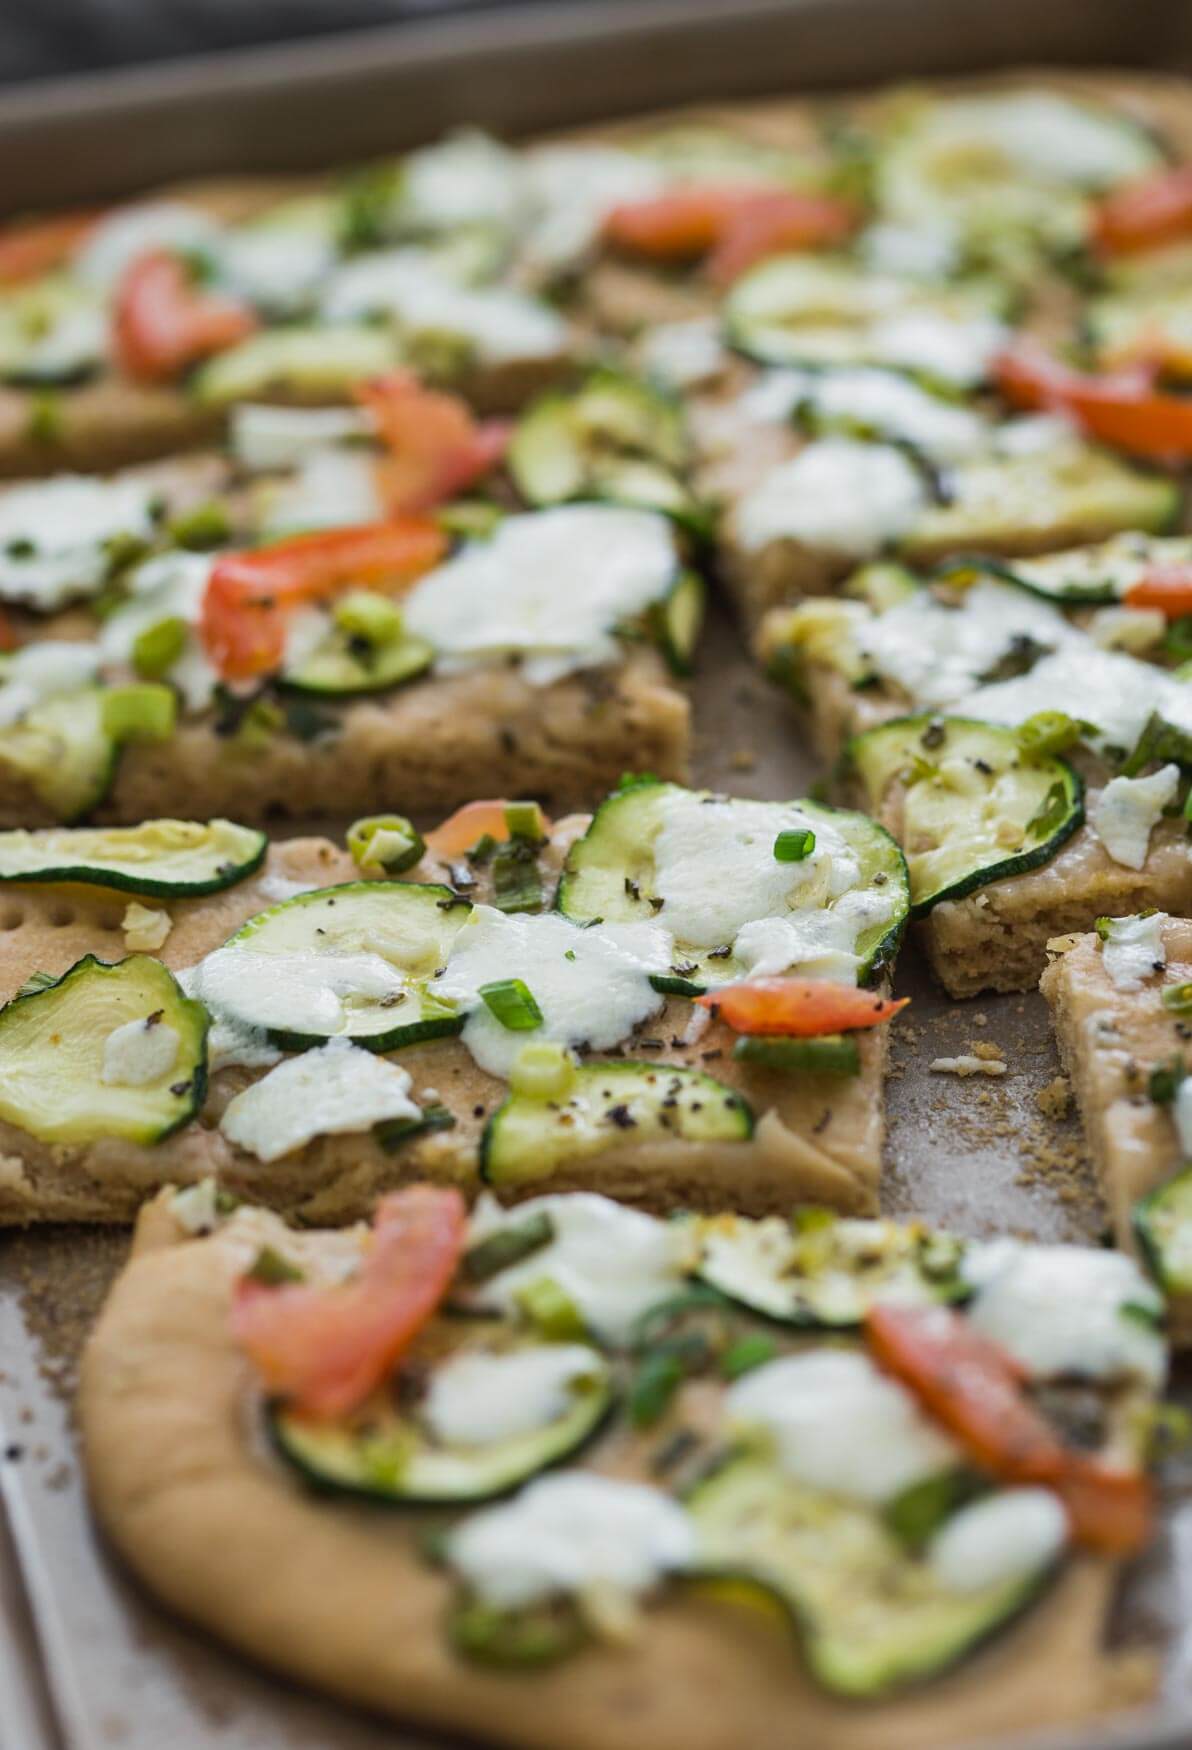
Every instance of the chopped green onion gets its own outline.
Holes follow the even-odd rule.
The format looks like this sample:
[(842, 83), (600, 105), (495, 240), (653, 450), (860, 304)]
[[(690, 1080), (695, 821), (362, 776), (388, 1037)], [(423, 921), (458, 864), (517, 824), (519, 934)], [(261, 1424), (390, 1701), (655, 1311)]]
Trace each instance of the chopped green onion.
[(814, 851), (816, 842), (815, 834), (812, 830), (786, 829), (779, 832), (774, 841), (773, 854), (777, 861), (785, 863), (794, 863), (804, 860)]
[(586, 1329), (581, 1313), (575, 1303), (552, 1277), (543, 1276), (517, 1290), (513, 1297), (521, 1313), (539, 1334), (552, 1341), (564, 1341), (585, 1337)]
[(114, 740), (148, 743), (168, 741), (174, 731), (176, 720), (176, 699), (171, 689), (165, 685), (145, 683), (111, 689), (104, 693), (102, 703), (102, 723), (104, 732)]
[(553, 1600), (515, 1610), (502, 1610), (476, 1599), (454, 1604), (447, 1617), (447, 1632), (451, 1647), (459, 1656), (501, 1668), (529, 1668), (556, 1661), (576, 1649), (585, 1638), (583, 1622), (573, 1606)]
[(256, 698), (247, 706), (234, 731), (236, 746), (250, 752), (264, 749), (276, 735), (285, 728), (286, 722), (284, 714), (274, 702), (263, 698)]
[(464, 1253), (460, 1263), (460, 1272), (469, 1282), (478, 1283), (487, 1281), (548, 1245), (555, 1238), (555, 1225), (547, 1211), (539, 1211), (524, 1221), (499, 1229), (471, 1247)]
[(771, 1070), (839, 1075), (859, 1074), (860, 1062), (856, 1042), (850, 1037), (837, 1034), (811, 1038), (795, 1038), (783, 1036), (743, 1036), (736, 1041), (733, 1053), (734, 1059)]
[(336, 625), (351, 637), (361, 639), (371, 647), (377, 648), (396, 643), (403, 634), (403, 619), (400, 611), (389, 598), (377, 592), (359, 590), (349, 592), (336, 603), (333, 614)]
[(394, 815), (378, 815), (359, 819), (352, 824), (346, 836), (347, 847), (356, 865), (363, 870), (378, 870), (390, 875), (397, 874), (419, 863), (425, 852), (425, 841), (407, 818)]
[(542, 909), (545, 897), (533, 843), (529, 838), (517, 837), (497, 849), (492, 859), (493, 901), (496, 908), (504, 912), (537, 911)]
[(30, 403), (26, 427), (27, 434), (32, 443), (50, 445), (59, 442), (63, 436), (64, 413), (62, 396), (53, 390), (42, 390), (33, 396)]
[(543, 1023), (542, 1011), (525, 982), (518, 978), (490, 982), (479, 987), (478, 993), (488, 1009), (503, 1027), (511, 1031), (531, 1031)]
[(230, 538), (232, 531), (231, 519), (225, 506), (216, 499), (197, 506), (173, 519), (169, 525), (168, 532), (175, 545), (189, 550), (200, 551), (218, 547)]
[(540, 842), (545, 836), (545, 820), (539, 804), (532, 801), (518, 801), (505, 804), (505, 821), (507, 834), (511, 839), (522, 838)]
[(1081, 726), (1065, 712), (1045, 710), (1028, 717), (1014, 732), (1020, 747), (1030, 755), (1045, 756), (1060, 753), (1074, 746), (1081, 738)]
[(665, 1413), (685, 1375), (686, 1369), (680, 1355), (669, 1347), (654, 1350), (646, 1354), (639, 1365), (629, 1389), (627, 1407), (630, 1420), (635, 1427), (642, 1428), (652, 1425)]
[(392, 1152), (416, 1136), (453, 1128), (457, 1121), (449, 1109), (440, 1104), (428, 1106), (422, 1110), (418, 1117), (397, 1118), (383, 1121), (374, 1126), (374, 1135), (379, 1145), (387, 1152)]
[(164, 619), (146, 627), (134, 640), (131, 655), (133, 668), (142, 677), (149, 680), (158, 679), (170, 669), (183, 653), (187, 643), (188, 629), (185, 621), (177, 616)]
[(521, 1048), (511, 1070), (510, 1086), (513, 1093), (520, 1096), (547, 1101), (563, 1099), (575, 1081), (575, 1063), (570, 1053), (561, 1045), (554, 1042), (528, 1042)]
[(720, 1359), (720, 1371), (727, 1380), (735, 1380), (747, 1372), (772, 1360), (777, 1353), (777, 1345), (772, 1338), (762, 1333), (752, 1333), (741, 1338), (730, 1346)]
[(1164, 1008), (1173, 1013), (1184, 1014), (1192, 1012), (1192, 982), (1186, 982), (1166, 987), (1161, 992), (1161, 1001)]
[(1176, 1055), (1166, 1063), (1153, 1068), (1148, 1080), (1148, 1092), (1152, 1102), (1158, 1105), (1171, 1104), (1175, 1099), (1177, 1093), (1188, 1072), (1182, 1057)]
[(956, 1510), (982, 1492), (986, 1485), (980, 1477), (964, 1469), (956, 1469), (927, 1477), (904, 1488), (887, 1503), (881, 1513), (886, 1526), (907, 1550), (916, 1554), (922, 1551), (937, 1531)]
[(441, 528), (450, 535), (463, 539), (486, 539), (494, 533), (505, 514), (498, 505), (482, 500), (464, 500), (440, 507), (433, 515)]
[(59, 975), (39, 970), (32, 972), (15, 994), (20, 997), (36, 994), (59, 983)]
[(304, 1272), (271, 1246), (264, 1246), (258, 1252), (252, 1264), (245, 1273), (246, 1279), (271, 1287), (305, 1281)]

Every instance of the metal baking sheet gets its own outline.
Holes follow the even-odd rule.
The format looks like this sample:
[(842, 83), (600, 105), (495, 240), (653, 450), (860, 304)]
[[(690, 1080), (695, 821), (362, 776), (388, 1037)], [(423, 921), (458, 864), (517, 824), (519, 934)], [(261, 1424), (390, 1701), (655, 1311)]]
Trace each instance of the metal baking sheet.
[[(961, 9), (951, 0), (727, 0), (559, 0), (552, 6), (524, 7), (352, 37), (0, 94), (0, 161), (21, 167), (4, 182), (0, 209), (100, 197), (168, 176), (301, 167), (399, 147), (469, 121), (516, 133), (670, 104), (1034, 62), (1192, 66), (1192, 10), (1181, 1), (1017, 0)], [(126, 1248), (117, 1232), (59, 1229), (0, 1238), (0, 1630), (0, 1748), (9, 1750), (289, 1750), (434, 1750), (430, 1740), (334, 1707), (261, 1673), (169, 1619), (135, 1590), (102, 1548), (87, 1512), (69, 1403), (81, 1341)], [(1104, 1222), (1073, 1119), (1047, 1117), (1037, 1098), (1059, 1072), (1041, 999), (1034, 995), (949, 1004), (935, 993), (909, 947), (899, 967), (898, 988), (916, 1000), (896, 1030), (883, 1201), (891, 1214), (919, 1213), (968, 1233), (1008, 1231), (1096, 1243)], [(1192, 1741), (1192, 1459), (1169, 1479), (1171, 1504), (1160, 1546), (1123, 1584), (1111, 1631), (1115, 1643), (1163, 1648), (1163, 1699), (1157, 1712), (1031, 1743), (1033, 1750), (1173, 1750)], [(799, 795), (816, 777), (781, 699), (751, 667), (732, 626), (714, 619), (696, 685), (698, 780), (748, 796)], [(999, 1080), (930, 1075), (931, 1059), (964, 1051), (978, 1038), (1002, 1045), (1011, 1071)]]

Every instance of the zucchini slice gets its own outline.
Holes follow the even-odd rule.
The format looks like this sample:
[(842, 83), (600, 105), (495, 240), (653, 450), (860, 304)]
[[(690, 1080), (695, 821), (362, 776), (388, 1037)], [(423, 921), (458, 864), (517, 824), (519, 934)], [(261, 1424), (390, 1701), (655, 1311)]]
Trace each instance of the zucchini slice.
[(352, 325), (284, 326), (256, 334), (202, 365), (191, 380), (191, 392), (205, 406), (222, 407), (233, 402), (284, 393), (302, 400), (336, 399), (360, 381), (385, 372), (399, 362), (397, 342), (388, 326)]
[(404, 684), (426, 671), (434, 661), (434, 648), (424, 639), (406, 636), (376, 646), (337, 627), (331, 627), (324, 641), (298, 664), (282, 672), (279, 683), (289, 689), (331, 697), (347, 697), (390, 690)]
[(680, 676), (691, 675), (706, 608), (706, 589), (702, 578), (695, 572), (683, 570), (666, 596), (657, 604), (650, 617), (653, 633), (673, 673)]
[(644, 382), (604, 368), (596, 372), (574, 393), (551, 393), (542, 397), (518, 420), (506, 461), (516, 490), (529, 505), (538, 507), (578, 500), (595, 500), (660, 511), (697, 533), (707, 533), (706, 514), (685, 485), (681, 475), (690, 457), (679, 404)]
[(987, 281), (943, 288), (875, 273), (860, 275), (852, 262), (802, 255), (779, 255), (741, 276), (724, 302), (723, 319), (728, 344), (761, 364), (811, 369), (868, 366), (907, 370), (929, 378), (888, 339), (904, 319), (925, 327), (934, 323), (945, 329), (999, 321), (1006, 313), (1005, 296)]
[(268, 835), (221, 818), (204, 823), (160, 818), (131, 827), (18, 830), (0, 832), (0, 882), (89, 884), (143, 895), (181, 897), (213, 894), (240, 882), (260, 868), (268, 850)]
[[(218, 988), (200, 972), (199, 993), (217, 1012), (243, 1026), (264, 1029), (272, 1043), (284, 1050), (303, 1050), (336, 1035), (346, 1037), (371, 1050), (384, 1053), (418, 1041), (459, 1033), (466, 1017), (434, 996), (433, 976), (445, 965), (452, 940), (471, 912), (471, 903), (440, 884), (368, 881), (300, 894), (252, 918), (224, 944)], [(336, 1025), (327, 1025), (317, 974), (320, 955), (342, 959), (359, 956), (364, 967), (379, 958), (407, 981), (400, 994), (343, 994)], [(235, 976), (233, 956), (242, 951), (254, 957), (247, 965), (261, 971), (259, 957), (277, 957), (277, 973), (266, 980)], [(284, 1024), (278, 1020), (279, 1004), (287, 1016)]]
[[(376, 1393), (347, 1419), (324, 1422), (300, 1417), (278, 1402), (266, 1406), (267, 1429), (277, 1452), (315, 1488), (398, 1504), (475, 1503), (505, 1493), (539, 1472), (575, 1454), (601, 1426), (614, 1402), (615, 1388), (609, 1363), (592, 1347), (590, 1369), (567, 1395), (564, 1408), (543, 1424), (500, 1440), (474, 1445), (455, 1444), (438, 1437), (418, 1409), (391, 1386)], [(436, 1357), (431, 1369), (463, 1356), (525, 1356), (558, 1348), (535, 1337), (515, 1335), (500, 1323), (463, 1318), (441, 1322), (434, 1335), (445, 1337), (444, 1352)]]
[(767, 1459), (743, 1454), (696, 1487), (685, 1502), (696, 1528), (699, 1560), (707, 1576), (753, 1582), (787, 1609), (795, 1624), (809, 1671), (827, 1690), (869, 1700), (911, 1683), (938, 1676), (1011, 1620), (1037, 1597), (1055, 1570), (1051, 1563), (1027, 1575), (960, 1592), (944, 1587), (925, 1561), (913, 1557), (873, 1507), (796, 1484)]
[[(653, 844), (662, 823), (661, 807), (667, 795), (684, 793), (676, 786), (645, 778), (628, 783), (599, 805), (584, 835), (569, 850), (558, 891), (556, 908), (581, 923), (598, 917), (617, 922), (658, 918), (658, 909), (651, 903), (655, 873)], [(890, 921), (872, 926), (857, 939), (858, 982), (870, 983), (894, 956), (905, 925), (908, 903), (907, 873), (900, 850), (886, 831), (859, 813), (801, 800), (800, 811), (840, 833), (858, 858), (865, 887), (875, 885), (897, 897)], [(746, 968), (722, 950), (707, 951), (676, 940), (676, 972), (651, 977), (656, 989), (690, 995), (746, 975)], [(774, 803), (775, 832), (788, 823), (783, 804)]]
[[(112, 1137), (142, 1144), (155, 1144), (191, 1120), (203, 1105), (207, 1080), (207, 1013), (201, 1004), (186, 998), (170, 972), (155, 958), (138, 954), (111, 965), (88, 954), (52, 984), (14, 999), (0, 1011), (0, 1117), (48, 1143), (81, 1143)], [(142, 1030), (152, 1044), (140, 1046), (137, 1036)]]
[(921, 916), (944, 899), (956, 900), (984, 885), (1022, 873), (1048, 862), (1084, 821), (1084, 780), (1064, 759), (1027, 753), (1014, 730), (969, 719), (921, 715), (894, 720), (851, 739), (844, 752), (844, 769), (858, 780), (867, 808), (878, 814), (889, 807), (891, 786), (900, 786), (898, 837), (906, 853), (913, 916)]
[(37, 798), (67, 825), (85, 817), (104, 799), (114, 778), (119, 756), (119, 744), (104, 728), (103, 690), (97, 688), (50, 699), (32, 708), (20, 721), (0, 730), (0, 769), (7, 766), (29, 784)]
[(854, 1329), (861, 1325), (869, 1308), (881, 1299), (894, 1298), (901, 1304), (957, 1301), (969, 1292), (959, 1272), (964, 1243), (956, 1237), (913, 1224), (841, 1218), (824, 1209), (812, 1208), (799, 1212), (792, 1223), (776, 1215), (754, 1220), (734, 1215), (719, 1215), (701, 1220), (698, 1276), (732, 1300), (769, 1319), (803, 1328)]
[(1192, 1166), (1187, 1166), (1137, 1203), (1133, 1213), (1133, 1226), (1142, 1254), (1154, 1278), (1165, 1294), (1185, 1296), (1192, 1292)]
[(548, 1178), (559, 1168), (595, 1156), (631, 1137), (641, 1144), (672, 1137), (691, 1142), (731, 1142), (748, 1140), (753, 1128), (753, 1113), (743, 1097), (708, 1075), (685, 1068), (655, 1063), (621, 1061), (579, 1066), (565, 1100), (553, 1101), (512, 1093), (489, 1119), (482, 1136), (480, 1156), (481, 1177), (497, 1186), (522, 1185)]
[[(1133, 530), (1102, 541), (1031, 559), (976, 558), (971, 562), (1045, 598), (1065, 606), (1103, 604), (1119, 601), (1144, 572), (1154, 566), (1185, 565), (1192, 561), (1192, 539), (1185, 537), (1157, 537)], [(949, 561), (941, 568), (945, 574), (965, 565), (965, 559)]]
[(912, 563), (931, 560), (943, 552), (1014, 551), (1028, 545), (1060, 547), (1076, 541), (1106, 538), (1124, 529), (1163, 534), (1177, 523), (1182, 503), (1177, 483), (1086, 445), (1063, 443), (1052, 451), (1021, 456), (997, 456), (964, 464), (949, 473), (949, 502), (928, 507), (899, 548)]

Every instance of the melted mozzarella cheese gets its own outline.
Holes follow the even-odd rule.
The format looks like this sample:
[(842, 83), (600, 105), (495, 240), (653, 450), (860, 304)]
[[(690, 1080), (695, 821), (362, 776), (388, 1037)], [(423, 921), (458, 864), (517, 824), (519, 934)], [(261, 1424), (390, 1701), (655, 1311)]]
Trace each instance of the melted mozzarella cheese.
[(281, 317), (292, 316), (307, 309), (319, 286), (335, 264), (337, 253), (333, 236), (307, 226), (262, 224), (230, 232), (221, 239), (218, 252), (221, 274), (233, 291), (270, 315)]
[(0, 598), (27, 604), (43, 611), (53, 610), (69, 599), (93, 593), (104, 583), (109, 567), (107, 543), (120, 537), (146, 539), (152, 534), (152, 491), (145, 482), (62, 475), (46, 481), (12, 488), (0, 495)]
[(1122, 776), (1113, 778), (1096, 798), (1089, 812), (1089, 825), (1113, 860), (1123, 866), (1140, 871), (1145, 865), (1151, 833), (1179, 789), (1180, 768), (1172, 762), (1147, 777), (1129, 778)]
[(535, 213), (522, 246), (529, 260), (549, 270), (557, 270), (581, 259), (596, 244), (605, 215), (617, 204), (645, 199), (661, 191), (669, 181), (662, 167), (641, 154), (595, 144), (563, 144), (535, 149), (523, 159), (528, 194)]
[(881, 437), (905, 441), (939, 463), (955, 462), (978, 453), (989, 443), (988, 423), (978, 414), (932, 395), (916, 383), (893, 372), (871, 369), (824, 372), (811, 377), (802, 400), (817, 414), (826, 419), (852, 421)]
[(764, 977), (796, 970), (801, 976), (855, 984), (861, 959), (857, 951), (858, 940), (867, 930), (891, 920), (898, 905), (897, 897), (877, 890), (847, 892), (829, 906), (794, 910), (780, 917), (753, 920), (742, 927), (735, 938), (734, 955), (750, 976)]
[(1149, 914), (1110, 919), (1102, 927), (1105, 932), (1102, 940), (1101, 955), (1105, 971), (1116, 988), (1124, 991), (1139, 990), (1145, 981), (1165, 967), (1167, 957), (1161, 928), (1167, 920), (1165, 913), (1155, 912)]
[(591, 1331), (606, 1342), (627, 1342), (637, 1322), (649, 1309), (676, 1294), (693, 1260), (693, 1238), (683, 1224), (660, 1220), (596, 1194), (543, 1195), (506, 1210), (487, 1194), (478, 1200), (471, 1217), (470, 1244), (544, 1214), (550, 1219), (554, 1235), (548, 1244), (488, 1280), (473, 1292), (475, 1303), (483, 1309), (516, 1314), (522, 1289), (547, 1277), (570, 1299)]
[(411, 634), (427, 639), (439, 654), (439, 667), (462, 666), (521, 655), (525, 678), (533, 684), (548, 684), (566, 673), (617, 661), (620, 651), (613, 629), (664, 597), (674, 580), (677, 563), (672, 530), (666, 518), (648, 511), (579, 504), (505, 519), (489, 540), (467, 545), (461, 553), (420, 580), (403, 601), (404, 623)]
[[(1180, 1143), (1181, 1153), (1185, 1161), (1192, 1160), (1192, 1078), (1185, 1077), (1177, 1088), (1173, 1114)], [(1182, 1279), (1185, 1255), (1188, 1265), (1192, 1268), (1192, 1234), (1181, 1223), (1170, 1242), (1176, 1254), (1167, 1261), (1174, 1279)]]
[(808, 546), (859, 559), (872, 556), (912, 527), (928, 503), (927, 485), (918, 469), (897, 449), (839, 438), (810, 443), (794, 458), (768, 473), (742, 500), (737, 511), (737, 535), (744, 549), (756, 550), (775, 540), (792, 539)]
[(481, 361), (493, 365), (523, 359), (548, 357), (565, 352), (568, 342), (567, 324), (551, 307), (513, 289), (497, 286), (474, 288), (462, 286), (418, 251), (402, 249), (358, 258), (335, 272), (323, 300), (323, 313), (329, 321), (353, 320), (387, 313), (412, 338), (447, 334), (462, 338)]
[(220, 1121), (221, 1132), (228, 1140), (266, 1162), (276, 1160), (322, 1135), (360, 1132), (383, 1120), (420, 1117), (420, 1107), (408, 1096), (412, 1078), (402, 1066), (335, 1038), (323, 1046), (286, 1059), (230, 1101)]
[(868, 272), (937, 282), (951, 276), (957, 264), (957, 241), (949, 226), (938, 222), (932, 225), (896, 222), (880, 222), (867, 227), (858, 240), (859, 250)]
[(371, 952), (327, 952), (259, 953), (247, 947), (229, 946), (214, 951), (191, 971), (192, 993), (216, 1014), (231, 1011), (247, 1026), (332, 1036), (348, 1027), (353, 998), (374, 1002), (403, 995), (407, 987), (404, 975), (379, 954)]
[(816, 1349), (758, 1366), (733, 1385), (725, 1396), (729, 1417), (745, 1431), (761, 1431), (773, 1442), (781, 1468), (796, 1481), (810, 1487), (874, 1503), (887, 1501), (910, 1485), (954, 1465), (957, 1449), (921, 1412), (911, 1394), (858, 1351)]
[[(600, 924), (581, 929), (559, 914), (507, 914), (487, 906), (477, 906), (454, 939), (446, 970), (434, 986), (436, 996), (464, 1004), (470, 1011), (461, 1037), (477, 1064), (489, 1074), (507, 1078), (521, 1048), (529, 1038), (605, 1050), (623, 1041), (639, 1023), (662, 1007), (663, 998), (651, 987), (649, 975), (667, 970), (673, 956), (669, 932), (651, 923)], [(511, 978), (523, 979), (542, 1012), (542, 1023), (531, 1033), (507, 1029), (477, 996), (481, 986)]]
[(875, 324), (869, 340), (875, 362), (915, 371), (957, 388), (973, 387), (986, 377), (992, 357), (1006, 342), (1007, 332), (1003, 325), (987, 317), (947, 318), (938, 312), (909, 310), (888, 316)]
[(1165, 1343), (1155, 1324), (1162, 1314), (1163, 1300), (1132, 1259), (1121, 1253), (1075, 1246), (1026, 1244), (1008, 1238), (969, 1246), (962, 1263), (963, 1274), (977, 1291), (967, 1310), (972, 1325), (1009, 1353), (1035, 1379), (1072, 1376), (1101, 1380), (1136, 1378), (1158, 1385), (1166, 1372)]
[(93, 226), (73, 260), (74, 271), (83, 281), (105, 291), (112, 291), (129, 266), (139, 257), (154, 250), (202, 251), (212, 246), (219, 238), (219, 227), (211, 217), (198, 208), (179, 202), (159, 201), (120, 208)]
[(420, 1416), (437, 1439), (451, 1446), (480, 1446), (514, 1439), (539, 1430), (564, 1416), (574, 1401), (577, 1388), (602, 1377), (606, 1367), (596, 1350), (582, 1344), (546, 1344), (500, 1352), (465, 1351), (450, 1357), (432, 1371), (428, 1393), (418, 1408)]
[(176, 550), (156, 555), (126, 575), (127, 600), (104, 621), (98, 637), (104, 668), (127, 668), (132, 662), (135, 644), (142, 634), (168, 620), (182, 620), (191, 633), (181, 655), (167, 672), (169, 680), (178, 688), (189, 710), (200, 711), (210, 702), (219, 678), (194, 633), (198, 626), (213, 560), (209, 555)]
[(1088, 188), (1100, 188), (1143, 172), (1155, 164), (1156, 150), (1144, 133), (1121, 117), (1098, 113), (1093, 107), (1054, 91), (1021, 90), (953, 100), (936, 108), (928, 124), (928, 136), (955, 150), (1000, 154), (1009, 170), (1045, 182), (1061, 182)]
[(261, 532), (271, 538), (295, 532), (370, 523), (381, 520), (386, 515), (378, 484), (376, 457), (365, 448), (329, 445), (310, 449), (297, 461), (292, 476), (278, 485), (264, 488), (261, 504)]
[(1064, 1548), (1068, 1537), (1067, 1516), (1057, 1496), (1045, 1488), (1023, 1488), (996, 1492), (960, 1509), (947, 1520), (928, 1546), (927, 1562), (935, 1579), (950, 1590), (963, 1593), (1032, 1577), (1053, 1562)]
[(248, 403), (231, 409), (230, 443), (233, 456), (242, 466), (256, 472), (279, 471), (296, 467), (314, 451), (322, 451), (330, 446), (371, 437), (374, 425), (364, 410), (349, 408), (307, 408)]
[(513, 226), (524, 205), (524, 168), (519, 154), (479, 131), (467, 130), (456, 133), (444, 141), (408, 154), (403, 161), (399, 199), (402, 218), (422, 229), (445, 231), (468, 225)]
[(512, 1610), (551, 1597), (580, 1595), (594, 1587), (605, 1587), (633, 1595), (645, 1593), (667, 1573), (685, 1568), (695, 1557), (695, 1532), (684, 1509), (660, 1491), (642, 1484), (580, 1471), (535, 1479), (511, 1502), (476, 1513), (449, 1534), (446, 1553), (449, 1564), (482, 1600)]
[(878, 673), (897, 684), (916, 704), (948, 705), (970, 693), (984, 674), (1023, 640), (1050, 650), (1084, 643), (1083, 637), (1055, 606), (1011, 585), (983, 577), (966, 590), (957, 606), (945, 604), (924, 588), (856, 629), (857, 648)]
[(26, 645), (0, 660), (0, 728), (17, 722), (37, 705), (49, 699), (79, 691), (98, 679), (100, 656), (97, 647), (89, 643), (47, 640), (40, 643)]
[(685, 389), (711, 381), (726, 369), (728, 356), (721, 342), (719, 326), (713, 318), (694, 318), (659, 324), (648, 330), (638, 347), (638, 361), (644, 373), (673, 390)]
[(159, 1081), (173, 1069), (182, 1042), (175, 1029), (163, 1022), (138, 1019), (121, 1025), (108, 1035), (104, 1043), (101, 1079), (106, 1084), (139, 1087)]
[(980, 688), (963, 699), (964, 714), (1013, 727), (1041, 711), (1063, 711), (1075, 719), (1096, 725), (1091, 740), (1095, 746), (1131, 751), (1154, 710), (1175, 726), (1192, 732), (1192, 688), (1127, 655), (1100, 651), (1088, 640), (1042, 659), (1028, 674)]

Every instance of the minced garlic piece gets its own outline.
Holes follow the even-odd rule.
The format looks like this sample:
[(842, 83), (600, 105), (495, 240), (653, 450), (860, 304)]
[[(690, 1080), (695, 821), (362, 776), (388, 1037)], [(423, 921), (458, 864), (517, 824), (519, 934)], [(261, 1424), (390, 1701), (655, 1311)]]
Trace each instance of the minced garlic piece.
[(128, 906), (123, 917), (122, 925), (126, 946), (131, 950), (137, 952), (158, 950), (163, 946), (172, 929), (172, 920), (168, 912), (162, 909), (150, 909), (133, 900)]

